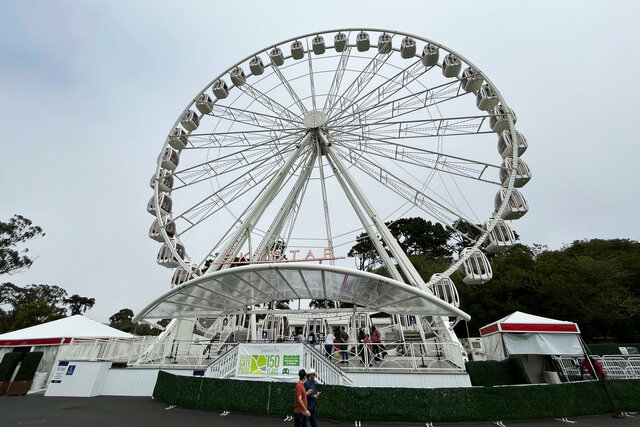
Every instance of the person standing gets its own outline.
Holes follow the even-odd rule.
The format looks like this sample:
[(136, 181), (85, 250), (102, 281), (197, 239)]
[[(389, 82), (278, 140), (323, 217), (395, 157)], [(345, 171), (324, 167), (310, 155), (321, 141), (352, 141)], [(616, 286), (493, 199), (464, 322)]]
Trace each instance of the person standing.
[(317, 399), (321, 393), (317, 391), (316, 387), (315, 378), (315, 371), (313, 368), (308, 371), (307, 375), (307, 379), (304, 383), (304, 387), (308, 393), (307, 398), (307, 408), (310, 414), (309, 418), (309, 422), (311, 427), (317, 427), (317, 419), (316, 415)]
[(307, 427), (307, 419), (310, 415), (307, 405), (307, 392), (304, 385), (305, 380), (306, 376), (306, 372), (303, 368), (299, 372), (299, 380), (296, 385), (294, 402), (294, 427)]
[(326, 355), (329, 359), (332, 356), (335, 337), (331, 330), (327, 328), (327, 333), (324, 344)]
[(339, 340), (341, 344), (340, 345), (340, 350), (342, 362), (345, 363), (348, 361), (348, 344), (349, 336), (346, 331), (344, 326), (341, 327), (341, 328)]
[(375, 326), (372, 325), (370, 330), (371, 330), (370, 338), (371, 338), (374, 359), (378, 361), (382, 359), (381, 339), (381, 333), (377, 330)]

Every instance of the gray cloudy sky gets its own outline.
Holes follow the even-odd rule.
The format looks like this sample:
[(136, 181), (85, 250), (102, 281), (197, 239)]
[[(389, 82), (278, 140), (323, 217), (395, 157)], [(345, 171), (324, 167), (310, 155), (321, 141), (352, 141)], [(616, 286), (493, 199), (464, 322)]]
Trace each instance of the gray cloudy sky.
[(167, 132), (188, 101), (215, 76), (245, 56), (272, 43), (304, 33), (341, 27), (368, 27), (401, 30), (441, 42), (469, 58), (489, 76), (518, 115), (518, 127), (531, 143), (525, 157), (535, 177), (524, 189), (531, 211), (514, 226), (525, 243), (544, 243), (555, 249), (576, 239), (625, 237), (640, 240), (637, 216), (639, 205), (637, 164), (640, 151), (635, 129), (640, 91), (640, 57), (639, 2), (537, 1), (533, 2), (495, 1), (418, 2), (414, 1), (235, 2), (203, 1), (0, 1), (0, 118), (3, 128), (0, 155), (0, 219), (6, 220), (15, 213), (23, 214), (45, 229), (48, 236), (28, 244), (37, 261), (29, 271), (0, 279), (22, 285), (33, 283), (59, 284), (70, 292), (97, 298), (97, 305), (88, 315), (102, 322), (123, 306), (137, 311), (167, 289), (171, 273), (154, 262), (158, 245), (146, 236), (151, 218), (144, 210), (151, 193), (148, 183)]

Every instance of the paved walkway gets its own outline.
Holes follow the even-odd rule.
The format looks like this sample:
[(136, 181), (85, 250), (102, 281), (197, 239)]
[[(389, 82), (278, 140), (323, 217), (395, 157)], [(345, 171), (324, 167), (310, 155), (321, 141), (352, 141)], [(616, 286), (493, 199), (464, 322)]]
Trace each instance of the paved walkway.
[[(219, 412), (202, 411), (177, 408), (167, 409), (164, 403), (145, 397), (113, 397), (105, 396), (90, 398), (78, 398), (46, 397), (39, 395), (22, 397), (0, 396), (0, 426), (31, 425), (60, 426), (68, 427), (87, 426), (97, 427), (106, 426), (125, 427), (129, 426), (142, 427), (182, 426), (251, 427), (279, 427), (294, 426), (292, 421), (284, 422), (282, 417), (264, 416), (234, 413), (222, 417)], [(577, 421), (577, 426), (616, 426), (623, 427), (640, 426), (640, 413), (622, 419), (616, 419), (609, 416), (577, 417), (570, 420)], [(505, 426), (535, 427), (552, 426), (558, 427), (574, 425), (555, 420), (539, 420), (537, 421), (514, 421), (504, 422)], [(416, 427), (426, 424), (408, 423), (383, 423), (363, 422), (362, 427), (373, 426)], [(476, 423), (435, 423), (434, 426), (496, 426), (490, 422)], [(320, 426), (335, 425), (328, 420), (320, 420)], [(353, 422), (344, 421), (338, 424), (345, 426), (354, 426)]]

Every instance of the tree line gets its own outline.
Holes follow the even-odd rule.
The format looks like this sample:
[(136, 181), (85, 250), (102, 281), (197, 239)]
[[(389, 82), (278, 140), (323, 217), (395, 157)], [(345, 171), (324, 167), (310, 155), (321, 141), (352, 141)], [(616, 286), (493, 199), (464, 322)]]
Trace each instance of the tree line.
[[(494, 279), (483, 285), (465, 285), (457, 272), (451, 276), (459, 291), (462, 309), (471, 315), (471, 322), (458, 324), (456, 331), (459, 336), (466, 336), (468, 330), (472, 336), (477, 336), (479, 328), (515, 311), (577, 322), (587, 342), (640, 342), (640, 243), (629, 239), (594, 239), (574, 241), (557, 250), (549, 250), (546, 246), (537, 244), (530, 246), (519, 244), (506, 253), (489, 255)], [(74, 294), (69, 296), (64, 289), (56, 285), (34, 284), (21, 287), (9, 282), (0, 285), (0, 333), (32, 326), (76, 314), (82, 314), (95, 305), (95, 299)], [(464, 232), (463, 237), (441, 224), (414, 217), (388, 222), (388, 227), (425, 281), (435, 273), (444, 271), (458, 255), (460, 251), (477, 237), (477, 226), (461, 223), (453, 225)], [(44, 236), (44, 231), (23, 216), (16, 215), (7, 222), (0, 221), (0, 275), (9, 275), (28, 269), (34, 263), (26, 248), (20, 248), (28, 240)], [(369, 237), (362, 232), (348, 253), (359, 269), (389, 276)], [(133, 310), (124, 307), (108, 319), (112, 327), (139, 335), (156, 334), (160, 331), (147, 325), (137, 325), (132, 322)], [(310, 307), (336, 307), (333, 301), (311, 300)], [(289, 301), (275, 301), (263, 307), (289, 309)], [(157, 323), (165, 327), (168, 319)]]

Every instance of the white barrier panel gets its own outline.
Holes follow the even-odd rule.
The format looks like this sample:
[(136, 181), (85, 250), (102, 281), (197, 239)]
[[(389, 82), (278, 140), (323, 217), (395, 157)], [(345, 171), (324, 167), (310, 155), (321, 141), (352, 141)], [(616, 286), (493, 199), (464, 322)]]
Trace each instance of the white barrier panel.
[(298, 377), (298, 371), (302, 368), (303, 352), (303, 344), (239, 344), (236, 371), (236, 377), (257, 380), (263, 379), (266, 380), (272, 378), (281, 381), (297, 381)]
[(61, 360), (55, 367), (45, 395), (50, 396), (88, 397), (100, 395), (107, 377), (111, 362), (99, 362), (67, 361)]

